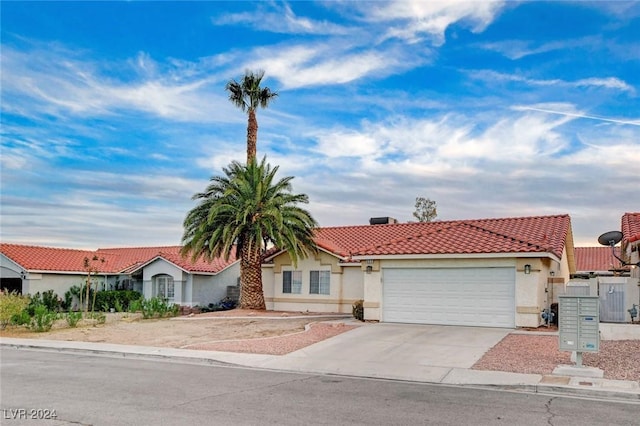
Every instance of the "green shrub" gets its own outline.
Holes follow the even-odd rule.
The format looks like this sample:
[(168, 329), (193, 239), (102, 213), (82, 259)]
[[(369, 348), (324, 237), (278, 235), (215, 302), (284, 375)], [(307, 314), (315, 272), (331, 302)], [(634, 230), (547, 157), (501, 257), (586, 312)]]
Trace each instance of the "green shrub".
[(114, 308), (116, 312), (123, 312), (124, 310), (124, 308), (120, 300), (116, 298), (116, 300), (114, 300)]
[(42, 293), (42, 302), (45, 307), (50, 311), (57, 312), (61, 309), (62, 300), (58, 296), (53, 290), (48, 290)]
[(82, 319), (82, 312), (75, 312), (71, 311), (66, 314), (66, 320), (68, 325), (73, 328), (77, 327), (78, 322)]
[(138, 312), (142, 310), (142, 300), (140, 299), (138, 300), (134, 300), (129, 303), (128, 312), (133, 313)]
[(42, 306), (46, 308), (46, 310), (53, 312), (57, 312), (60, 310), (62, 303), (61, 299), (58, 296), (53, 290), (49, 290), (42, 293), (38, 292), (30, 296), (29, 304), (26, 309), (27, 309), (29, 316), (34, 317), (37, 307)]
[(161, 318), (167, 316), (174, 316), (178, 315), (179, 311), (179, 306), (175, 304), (168, 304), (166, 300), (160, 297), (152, 297), (154, 298), (143, 300), (141, 302), (141, 308), (144, 319), (159, 317)]
[(363, 300), (358, 300), (352, 304), (352, 313), (354, 318), (361, 321), (364, 321), (364, 313)]
[(66, 311), (70, 311), (72, 308), (73, 296), (71, 292), (72, 291), (66, 291), (64, 295), (64, 299), (61, 303), (61, 308)]
[(95, 320), (97, 324), (105, 324), (106, 320), (106, 314), (103, 312), (92, 312), (89, 317)]
[(22, 314), (22, 313), (29, 304), (29, 299), (27, 296), (23, 296), (14, 291), (9, 293), (3, 290), (0, 294), (0, 329), (5, 329), (8, 324), (12, 323), (13, 318)]
[(23, 311), (18, 314), (13, 315), (10, 321), (12, 325), (27, 325), (31, 322), (31, 317), (25, 307)]
[(103, 291), (98, 291), (95, 295), (95, 306), (105, 311), (109, 311), (112, 307), (115, 311), (121, 312), (129, 309), (130, 303), (134, 301), (142, 298), (142, 294), (136, 291), (130, 290), (107, 290)]
[(37, 305), (34, 310), (34, 314), (28, 326), (32, 330), (39, 332), (44, 332), (49, 331), (52, 327), (55, 320), (57, 316), (56, 312), (49, 311), (44, 305)]

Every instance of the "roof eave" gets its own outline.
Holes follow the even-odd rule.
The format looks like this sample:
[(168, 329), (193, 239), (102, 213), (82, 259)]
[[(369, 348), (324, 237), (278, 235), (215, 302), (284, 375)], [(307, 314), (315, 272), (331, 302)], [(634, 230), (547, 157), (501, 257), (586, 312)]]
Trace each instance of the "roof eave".
[(548, 258), (560, 262), (560, 260), (555, 254), (548, 252), (508, 252), (504, 253), (458, 253), (436, 254), (409, 254), (387, 255), (355, 255), (351, 258), (354, 260), (361, 261), (369, 259), (378, 260), (398, 260), (435, 259), (439, 260), (444, 259), (475, 259), (498, 258)]

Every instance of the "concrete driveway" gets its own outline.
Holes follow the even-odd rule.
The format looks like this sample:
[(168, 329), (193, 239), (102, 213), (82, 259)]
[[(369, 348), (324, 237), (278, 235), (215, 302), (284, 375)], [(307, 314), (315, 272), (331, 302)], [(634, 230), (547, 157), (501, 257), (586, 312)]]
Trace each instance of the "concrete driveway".
[(374, 377), (381, 377), (434, 382), (441, 382), (453, 370), (468, 369), (490, 349), (513, 330), (509, 329), (425, 325), (376, 323), (378, 324), (365, 324), (355, 329), (281, 357), (262, 366), (273, 368), (324, 373), (333, 373)]

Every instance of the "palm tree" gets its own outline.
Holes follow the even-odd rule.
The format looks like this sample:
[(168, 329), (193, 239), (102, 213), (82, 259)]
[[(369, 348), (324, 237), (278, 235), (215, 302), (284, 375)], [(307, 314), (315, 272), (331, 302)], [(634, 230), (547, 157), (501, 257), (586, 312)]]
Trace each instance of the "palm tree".
[(263, 292), (261, 266), (266, 249), (272, 245), (287, 251), (295, 266), (298, 259), (306, 257), (317, 250), (313, 238), (317, 224), (308, 211), (298, 207), (297, 203), (309, 203), (306, 194), (291, 194), (291, 176), (276, 181), (275, 177), (278, 167), (271, 168), (264, 157), (259, 165), (254, 158), (245, 166), (236, 161), (223, 169), (224, 175), (212, 177), (206, 191), (193, 196), (193, 200), (200, 200), (199, 204), (188, 213), (184, 221), (183, 247), (182, 254), (194, 260), (202, 256), (209, 261), (219, 256), (229, 259), (232, 254), (240, 260), (241, 289), (240, 294), (240, 308), (266, 310)]
[(225, 88), (229, 93), (229, 100), (244, 112), (248, 112), (247, 139), (247, 165), (252, 159), (256, 159), (258, 125), (256, 115), (257, 107), (266, 108), (273, 99), (278, 96), (277, 92), (272, 92), (270, 88), (260, 86), (264, 73), (263, 69), (254, 73), (246, 69), (243, 79), (239, 82), (232, 80), (228, 82)]

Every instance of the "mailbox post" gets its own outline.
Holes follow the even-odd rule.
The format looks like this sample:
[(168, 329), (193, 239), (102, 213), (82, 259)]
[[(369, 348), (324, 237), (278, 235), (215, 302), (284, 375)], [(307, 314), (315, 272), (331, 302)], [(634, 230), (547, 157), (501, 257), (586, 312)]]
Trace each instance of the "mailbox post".
[(595, 352), (599, 351), (599, 296), (561, 295), (559, 298), (559, 349), (563, 351), (572, 351), (576, 352), (576, 363), (577, 367), (582, 367), (582, 352)]

